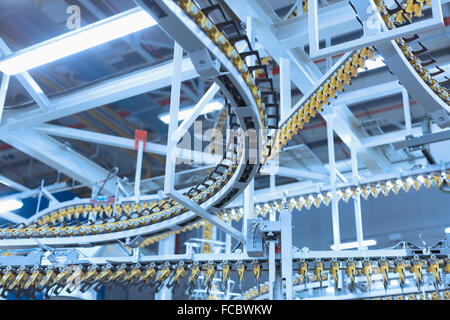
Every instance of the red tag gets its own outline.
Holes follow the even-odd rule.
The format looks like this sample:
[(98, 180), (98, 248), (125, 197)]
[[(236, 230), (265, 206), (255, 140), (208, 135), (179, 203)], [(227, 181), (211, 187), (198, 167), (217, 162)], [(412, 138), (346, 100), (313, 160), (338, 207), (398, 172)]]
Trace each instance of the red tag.
[(275, 248), (275, 253), (281, 253), (281, 245), (282, 244), (278, 243)]
[(134, 149), (137, 150), (138, 150), (139, 141), (143, 141), (144, 143), (143, 148), (144, 146), (144, 151), (146, 147), (147, 133), (147, 131), (143, 130), (135, 130), (135, 144)]

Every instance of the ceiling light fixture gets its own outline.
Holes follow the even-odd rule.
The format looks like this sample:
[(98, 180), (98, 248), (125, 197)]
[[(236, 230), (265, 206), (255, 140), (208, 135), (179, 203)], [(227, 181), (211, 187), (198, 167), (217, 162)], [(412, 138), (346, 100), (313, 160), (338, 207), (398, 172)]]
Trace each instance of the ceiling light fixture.
[(9, 199), (0, 200), (0, 213), (5, 212), (6, 212), (22, 208), (23, 206), (23, 202), (17, 199), (13, 198), (7, 198)]
[(135, 8), (122, 13), (67, 33), (17, 52), (0, 60), (0, 71), (8, 75), (14, 75), (83, 51), (105, 43), (122, 37), (155, 25), (156, 21), (145, 11), (139, 8)]

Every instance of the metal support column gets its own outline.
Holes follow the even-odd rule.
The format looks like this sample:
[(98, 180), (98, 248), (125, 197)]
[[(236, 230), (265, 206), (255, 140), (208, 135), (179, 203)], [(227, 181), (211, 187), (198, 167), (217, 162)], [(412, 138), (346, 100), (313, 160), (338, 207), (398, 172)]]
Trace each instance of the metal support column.
[(269, 266), (269, 270), (268, 274), (269, 280), (268, 278), (269, 286), (269, 300), (274, 300), (275, 292), (274, 294), (275, 288), (276, 275), (275, 254), (275, 241), (269, 241), (268, 243), (268, 247), (269, 255), (268, 253)]
[(139, 139), (138, 144), (137, 158), (136, 167), (135, 179), (134, 190), (134, 195), (136, 200), (134, 201), (139, 202), (140, 194), (140, 185), (141, 179), (142, 165), (144, 146), (144, 141)]
[(18, 191), (23, 192), (31, 191), (30, 189), (8, 178), (2, 175), (0, 175), (0, 184), (3, 184)]
[(281, 275), (279, 270), (276, 270), (275, 273), (274, 291), (274, 295), (273, 300), (283, 300), (283, 285)]
[[(333, 67), (332, 60), (333, 57), (331, 55), (326, 58), (327, 63), (327, 67), (326, 71), (327, 70), (331, 69), (332, 65)], [(331, 38), (328, 38), (324, 41), (326, 41), (326, 47), (332, 46), (331, 45)]]
[(291, 88), (290, 65), (290, 59), (281, 56), (280, 61), (280, 101), (281, 115), (280, 119), (284, 119), (290, 114), (291, 106)]
[(319, 50), (319, 40), (318, 17), (318, 0), (308, 0), (308, 25), (310, 56), (313, 56), (314, 53)]
[[(170, 255), (175, 253), (175, 235), (173, 235), (159, 241), (158, 252), (159, 255)], [(155, 294), (155, 300), (171, 300), (172, 298), (172, 289), (170, 289), (165, 286), (163, 286), (159, 292)]]
[(282, 207), (283, 205), (282, 211), (280, 215), (281, 237), (281, 269), (282, 279), (285, 284), (286, 292), (286, 300), (293, 300), (293, 271), (292, 248), (292, 215), (285, 197), (284, 196)]
[(37, 205), (35, 215), (39, 212), (40, 208), (41, 200), (42, 200), (44, 184), (44, 180), (42, 178), (41, 182), (40, 189), (38, 197)]
[(337, 251), (340, 247), (340, 236), (339, 215), (338, 200), (336, 190), (336, 174), (335, 153), (334, 138), (333, 121), (334, 117), (330, 116), (327, 120), (327, 132), (328, 152), (329, 160), (330, 176), (330, 180), (332, 196), (332, 214), (333, 236), (333, 241)]
[[(363, 249), (363, 231), (361, 211), (361, 201), (359, 192), (354, 200), (355, 219), (356, 233), (358, 245), (358, 249)], [(356, 148), (355, 149), (353, 142), (351, 145), (351, 154), (352, 170), (352, 174), (353, 182), (355, 185), (359, 184), (358, 166)]]
[(276, 175), (273, 173), (271, 173), (270, 176), (270, 188), (271, 192), (275, 192), (276, 184)]
[(410, 106), (409, 96), (407, 91), (403, 86), (402, 88), (402, 98), (403, 104), (404, 118), (405, 122), (406, 130), (407, 135), (411, 135), (412, 127), (411, 117)]
[[(226, 232), (225, 233), (225, 244), (226, 242), (225, 248), (225, 252), (227, 253), (231, 253), (232, 238), (230, 234)], [(228, 222), (228, 223), (231, 228), (231, 221)]]
[(244, 236), (245, 240), (247, 237), (247, 222), (249, 218), (254, 218), (254, 179), (251, 180), (251, 181), (245, 189), (244, 192), (244, 208), (243, 217), (242, 232)]
[[(254, 21), (252, 17), (250, 16), (247, 17), (246, 26), (246, 33), (248, 40), (249, 38), (250, 45), (254, 50), (255, 48), (255, 36)], [(250, 56), (246, 58), (246, 63), (249, 65), (253, 65), (255, 60), (255, 58), (254, 56)]]
[[(247, 237), (247, 225), (248, 219), (254, 217), (254, 180), (253, 178), (244, 191), (244, 209), (243, 216), (242, 233), (245, 240)], [(246, 20), (246, 34), (250, 44), (251, 48), (255, 49), (255, 40), (254, 25), (254, 21), (252, 17), (248, 16)], [(250, 66), (255, 64), (255, 56), (250, 56), (246, 58), (246, 63)], [(246, 251), (246, 246), (243, 246), (245, 253)]]
[(1, 124), (2, 115), (5, 103), (8, 87), (10, 78), (8, 75), (4, 74), (3, 73), (2, 80), (0, 86), (0, 122)]
[(168, 137), (166, 161), (164, 187), (164, 193), (168, 194), (174, 189), (176, 156), (176, 149), (175, 149), (177, 142), (175, 133), (178, 128), (178, 117), (180, 101), (181, 85), (181, 69), (183, 54), (183, 48), (175, 41), (174, 46), (173, 68), (172, 75), (172, 83), (170, 101), (170, 116), (168, 132)]

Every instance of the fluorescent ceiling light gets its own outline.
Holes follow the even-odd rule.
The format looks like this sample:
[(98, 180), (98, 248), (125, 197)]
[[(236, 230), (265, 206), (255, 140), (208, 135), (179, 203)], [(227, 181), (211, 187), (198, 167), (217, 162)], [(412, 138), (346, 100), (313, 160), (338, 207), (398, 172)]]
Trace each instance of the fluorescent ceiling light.
[(14, 198), (7, 198), (9, 199), (1, 200), (0, 203), (0, 213), (6, 212), (22, 208), (23, 206), (23, 202)]
[(374, 59), (370, 59), (366, 60), (365, 65), (366, 69), (359, 68), (358, 71), (359, 73), (363, 73), (363, 72), (380, 68), (386, 66), (382, 57), (380, 56), (378, 56), (378, 57)]
[(155, 25), (156, 21), (145, 11), (141, 9), (132, 9), (115, 16), (108, 18), (41, 43), (17, 52), (10, 56), (0, 61), (0, 70), (8, 75), (14, 75), (32, 69), (74, 54), (122, 37)]
[(450, 233), (450, 227), (448, 227), (445, 229), (445, 233)]
[[(218, 101), (214, 101), (209, 103), (205, 106), (200, 114), (201, 115), (213, 112), (214, 111), (221, 110), (223, 107), (223, 103), (222, 103)], [(178, 116), (178, 121), (182, 121), (188, 118), (193, 113), (194, 107), (190, 107), (179, 111)], [(170, 113), (162, 115), (159, 116), (160, 120), (164, 122), (166, 124), (168, 124), (170, 119)]]
[[(350, 242), (346, 243), (342, 243), (341, 242), (339, 250), (348, 249), (358, 248), (358, 242)], [(362, 246), (364, 247), (373, 246), (377, 244), (376, 240), (366, 240), (362, 242)], [(331, 249), (333, 250), (337, 250), (335, 245), (331, 245)]]

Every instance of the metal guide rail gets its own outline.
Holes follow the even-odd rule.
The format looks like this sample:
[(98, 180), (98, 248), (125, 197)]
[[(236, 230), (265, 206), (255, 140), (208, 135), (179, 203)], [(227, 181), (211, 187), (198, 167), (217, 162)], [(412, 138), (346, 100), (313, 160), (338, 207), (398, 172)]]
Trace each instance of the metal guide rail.
[[(278, 107), (277, 96), (267, 72), (266, 66), (260, 64), (259, 54), (248, 45), (248, 51), (237, 52), (235, 43), (249, 40), (241, 35), (233, 20), (228, 20), (219, 5), (213, 5), (201, 9), (191, 1), (179, 1), (179, 7), (175, 1), (158, 1), (158, 11), (163, 5), (165, 12), (162, 17), (169, 16), (188, 32), (196, 37), (198, 43), (214, 55), (220, 62), (220, 72), (213, 77), (229, 101), (236, 119), (233, 123), (234, 128), (238, 126), (243, 130), (253, 129), (257, 132), (266, 128), (276, 129)], [(0, 229), (0, 238), (9, 239), (39, 238), (43, 244), (52, 246), (57, 244), (68, 245), (92, 244), (104, 243), (119, 239), (170, 230), (174, 232), (185, 229), (188, 223), (192, 224), (200, 219), (171, 198), (151, 203), (127, 203), (114, 206), (91, 205), (61, 208), (56, 216), (50, 209), (50, 215), (41, 215), (40, 219), (30, 226), (20, 226)], [(248, 139), (235, 139), (231, 146), (231, 155), (227, 152), (223, 160), (203, 182), (189, 190), (185, 195), (197, 204), (203, 204), (214, 213), (218, 211), (242, 191), (258, 170), (260, 166), (248, 162), (249, 145)], [(59, 220), (64, 225), (64, 219), (70, 217), (79, 217), (86, 218), (90, 212), (92, 217), (104, 215), (104, 219), (54, 227), (50, 223)], [(215, 23), (207, 17), (218, 12), (221, 12), (225, 21)], [(248, 66), (244, 60), (247, 56), (256, 56), (255, 65)], [(165, 225), (156, 222), (166, 222), (170, 218), (179, 225), (171, 225), (169, 230)], [(5, 240), (0, 247), (16, 246)], [(266, 143), (265, 155), (270, 154), (270, 143)], [(37, 246), (34, 241), (25, 243), (25, 247)], [(254, 72), (261, 69), (265, 70), (255, 79)], [(160, 12), (156, 12), (157, 18), (161, 18)]]
[[(401, 189), (407, 194), (410, 190), (419, 191), (423, 185), (428, 191), (434, 185), (439, 189), (444, 182), (450, 185), (450, 170), (440, 170), (438, 165), (410, 172), (403, 172), (402, 177), (393, 177), (386, 179), (377, 180), (377, 177), (373, 177), (367, 180), (361, 182), (357, 185), (351, 182), (338, 185), (337, 190), (338, 199), (347, 203), (349, 199), (359, 196), (366, 200), (372, 195), (375, 199), (381, 194), (388, 197), (391, 194), (398, 195)], [(328, 206), (331, 200), (330, 186), (323, 186), (320, 191), (314, 192), (307, 191), (299, 192), (289, 192), (288, 203), (291, 212), (294, 208), (299, 211), (304, 208), (309, 210), (312, 206), (319, 208), (322, 204)], [(268, 213), (275, 212), (281, 212), (282, 206), (282, 202), (279, 195), (273, 195), (274, 199), (269, 195), (264, 202), (255, 203), (255, 217), (260, 216), (265, 217)], [(242, 207), (233, 207), (222, 210), (222, 217), (225, 221), (234, 220), (238, 220), (242, 215)]]
[[(308, 300), (350, 300), (354, 299), (395, 300), (435, 300), (450, 299), (450, 291), (446, 285), (435, 286), (433, 275), (429, 273), (423, 275), (422, 285), (417, 287), (416, 277), (415, 273), (408, 271), (405, 272), (405, 279), (403, 286), (399, 281), (399, 274), (392, 272), (388, 273), (389, 284), (385, 287), (383, 277), (378, 268), (372, 270), (370, 286), (365, 275), (359, 274), (355, 276), (354, 286), (346, 273), (342, 288), (336, 288), (335, 281), (331, 273), (323, 273), (323, 283), (318, 282), (316, 275), (309, 275), (306, 283), (301, 276), (296, 275), (293, 282), (294, 283), (295, 299)], [(255, 286), (246, 291), (242, 294), (242, 298), (246, 300), (265, 300), (269, 298), (268, 291), (269, 291), (268, 282), (264, 282), (259, 288)], [(443, 283), (449, 283), (450, 278), (450, 274), (446, 273), (443, 276)]]
[[(118, 285), (124, 287), (137, 286), (141, 289), (151, 287), (156, 293), (164, 286), (175, 289), (179, 287), (182, 280), (186, 281), (188, 292), (192, 292), (197, 283), (198, 278), (203, 274), (204, 284), (207, 290), (216, 274), (221, 277), (221, 287), (225, 287), (232, 274), (236, 274), (243, 293), (245, 277), (251, 277), (259, 288), (263, 273), (268, 271), (268, 257), (255, 258), (243, 253), (217, 254), (195, 254), (191, 252), (181, 255), (142, 256), (138, 254), (128, 257), (120, 257), (82, 258), (76, 249), (53, 249), (47, 252), (40, 250), (34, 250), (25, 255), (0, 256), (0, 283), (1, 295), (5, 296), (13, 291), (17, 296), (25, 295), (32, 296), (38, 292), (58, 294), (65, 290), (69, 293), (78, 288), (82, 293), (91, 288), (98, 290), (102, 286), (113, 286)], [(444, 248), (433, 249), (431, 254), (419, 248), (405, 248), (396, 250), (336, 251), (293, 251), (294, 265), (293, 272), (298, 272), (297, 284), (309, 282), (321, 284), (330, 277), (337, 285), (340, 269), (346, 273), (346, 280), (353, 285), (358, 276), (364, 276), (369, 287), (375, 276), (380, 273), (387, 287), (388, 277), (398, 277), (402, 287), (408, 273), (414, 273), (418, 287), (422, 285), (423, 275), (431, 276), (437, 289), (442, 289), (444, 285), (444, 275), (450, 273), (449, 250)], [(277, 253), (275, 261), (280, 262), (281, 258)]]
[[(433, 57), (426, 53), (427, 49), (420, 41), (419, 35), (415, 34), (408, 38), (404, 37), (391, 41), (387, 41), (376, 45), (376, 49), (383, 57), (386, 64), (392, 72), (399, 80), (411, 96), (430, 112), (437, 124), (442, 128), (450, 126), (450, 120), (447, 113), (450, 112), (450, 98), (448, 92), (444, 85), (448, 84), (448, 78), (440, 83), (434, 78), (444, 73), (444, 70), (436, 66), (437, 71), (431, 73), (428, 69), (437, 62)], [(375, 13), (380, 15), (380, 20), (383, 29), (390, 30), (410, 24), (415, 20), (420, 19), (424, 17), (422, 10), (433, 5), (433, 17), (441, 12), (440, 0), (407, 0), (400, 6), (397, 1), (395, 8), (389, 9), (384, 0), (373, 0), (379, 11)], [(371, 4), (370, 0), (364, 0), (360, 1), (353, 1), (352, 6), (359, 17), (361, 21), (367, 22)], [(413, 44), (421, 49), (415, 50), (412, 47)]]
[[(338, 192), (339, 200), (347, 201), (358, 194), (367, 199), (370, 195), (376, 198), (381, 194), (385, 196), (392, 194), (397, 195), (402, 189), (405, 193), (412, 189), (418, 191), (424, 185), (427, 191), (434, 185), (439, 188), (445, 181), (450, 184), (450, 170), (442, 171), (439, 165), (434, 165), (426, 168), (403, 173), (401, 177), (391, 177), (387, 179), (383, 175), (380, 177), (373, 177), (368, 180), (361, 181), (360, 185), (355, 185), (351, 183), (343, 184), (338, 186)], [(175, 228), (184, 221), (178, 217), (161, 221), (154, 219), (151, 220), (156, 222), (151, 226), (147, 226), (146, 232), (157, 234), (143, 240), (140, 244), (141, 247), (145, 246), (171, 235), (176, 234), (198, 228), (203, 225), (204, 221), (199, 219), (195, 222), (187, 223), (181, 228)], [(310, 191), (298, 192), (293, 191), (289, 193), (288, 203), (291, 211), (294, 207), (298, 210), (309, 209), (313, 206), (318, 207), (329, 204), (331, 197), (329, 193), (329, 188), (325, 186), (318, 192), (311, 193)], [(98, 210), (89, 203), (89, 200), (84, 200), (88, 205), (75, 207), (70, 205), (72, 201), (60, 204), (63, 208), (58, 211), (54, 210), (50, 217), (54, 220), (50, 223), (58, 225), (76, 217), (70, 215), (75, 210), (79, 211), (79, 217), (86, 217), (94, 211)], [(255, 208), (255, 216), (264, 216), (273, 211), (280, 211), (281, 205), (281, 201), (278, 195), (274, 194), (267, 197), (267, 201), (263, 203), (256, 203)], [(234, 207), (223, 210), (219, 216), (225, 221), (235, 220), (239, 221), (243, 215), (242, 207)], [(38, 243), (30, 239), (26, 243), (14, 241), (14, 236), (10, 241), (0, 241), (1, 248), (25, 247), (36, 247)], [(87, 242), (80, 238), (79, 245), (88, 244)], [(101, 211), (96, 213), (101, 217), (106, 214)], [(54, 245), (57, 245), (61, 241), (55, 239)], [(131, 211), (131, 218), (138, 211)], [(170, 229), (162, 233), (156, 231)], [(191, 212), (186, 219), (193, 216)], [(127, 208), (132, 208), (129, 204)], [(5, 232), (3, 228), (0, 232)], [(148, 217), (154, 217), (153, 214)]]

